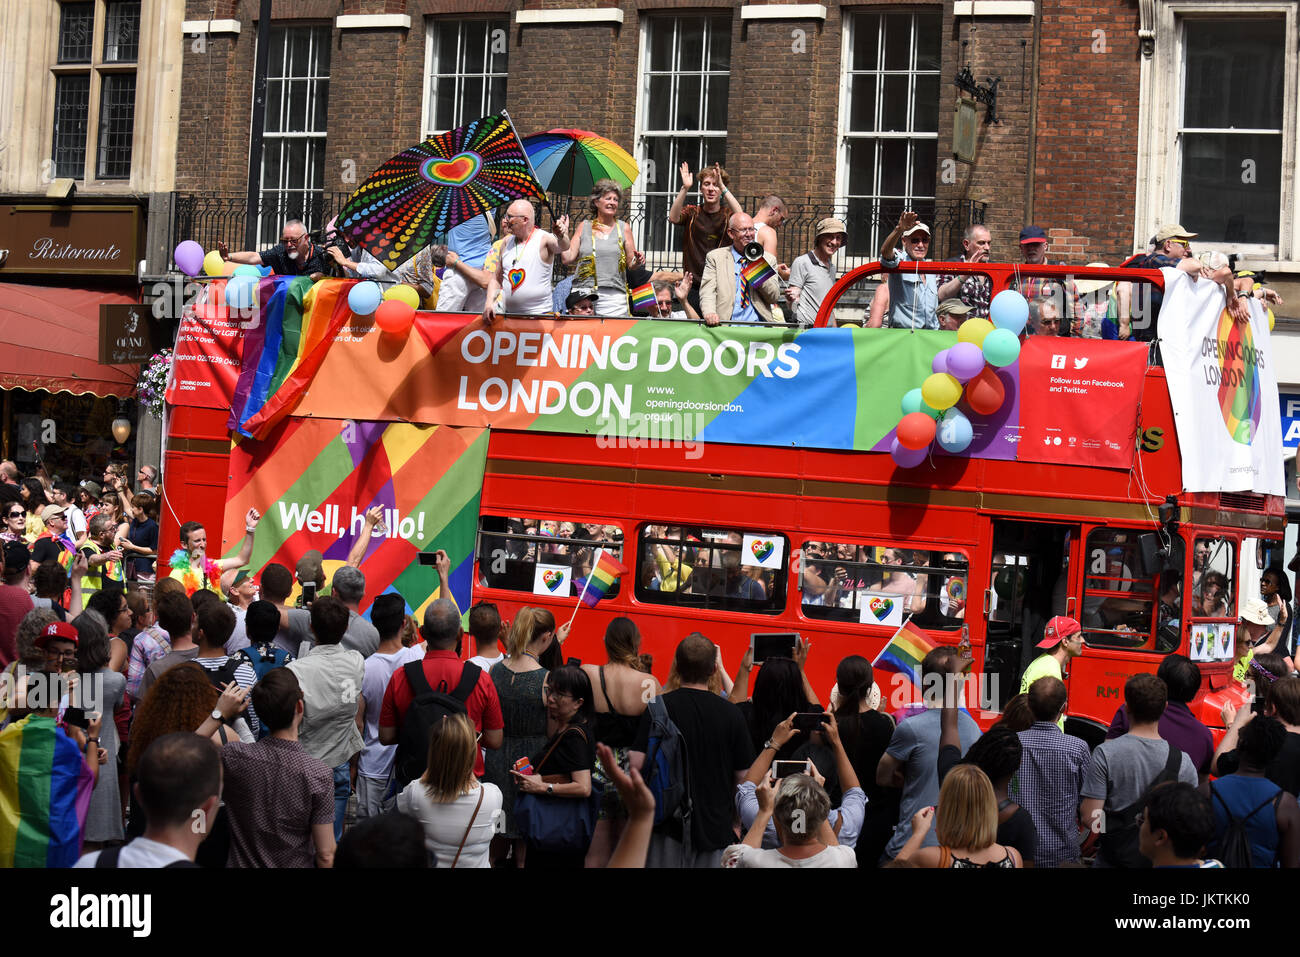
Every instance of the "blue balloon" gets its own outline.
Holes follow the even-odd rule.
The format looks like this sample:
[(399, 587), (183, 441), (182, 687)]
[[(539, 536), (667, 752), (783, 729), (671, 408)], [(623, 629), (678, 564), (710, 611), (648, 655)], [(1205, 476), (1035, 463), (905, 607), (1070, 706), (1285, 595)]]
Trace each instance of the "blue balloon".
[(970, 420), (958, 410), (954, 408), (948, 410), (938, 424), (937, 435), (938, 444), (946, 451), (950, 453), (959, 453), (965, 451), (973, 440), (973, 429)]
[(1022, 294), (1014, 290), (1004, 290), (993, 298), (990, 305), (990, 318), (997, 328), (1007, 330), (1018, 337), (1023, 330), (1029, 317), (1028, 302)]
[(227, 282), (225, 293), (225, 301), (228, 307), (240, 310), (249, 310), (255, 306), (256, 294), (258, 279), (247, 275), (237, 275), (230, 278)]
[(902, 413), (905, 415), (920, 411), (933, 418), (938, 418), (939, 412), (924, 402), (921, 388), (915, 388), (904, 395), (901, 404)]
[(369, 316), (374, 314), (382, 301), (382, 289), (378, 284), (372, 281), (362, 281), (352, 287), (348, 294), (348, 303), (351, 310), (356, 316)]
[(250, 276), (256, 278), (260, 278), (264, 275), (258, 266), (247, 264), (241, 264), (236, 267), (233, 272), (232, 276)]
[(983, 348), (984, 357), (991, 366), (1004, 367), (1012, 364), (1017, 360), (1020, 352), (1021, 346), (1018, 336), (1009, 330), (1001, 328), (996, 328), (985, 337)]

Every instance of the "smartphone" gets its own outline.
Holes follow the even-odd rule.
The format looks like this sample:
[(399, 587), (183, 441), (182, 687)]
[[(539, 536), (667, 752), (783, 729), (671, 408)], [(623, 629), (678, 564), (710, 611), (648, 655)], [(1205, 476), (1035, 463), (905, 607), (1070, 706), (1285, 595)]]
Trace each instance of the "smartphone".
[(316, 596), (317, 584), (313, 581), (302, 583), (302, 603), (304, 607), (308, 607), (313, 603)]
[(526, 775), (534, 772), (528, 756), (525, 756), (518, 759), (513, 766), (513, 770), (518, 773)]
[(755, 665), (771, 658), (788, 658), (793, 659), (797, 641), (799, 637), (798, 633), (757, 633), (751, 634), (751, 642), (752, 660)]
[(818, 730), (828, 722), (829, 718), (827, 714), (822, 712), (801, 712), (795, 714), (794, 727), (802, 732), (807, 733)]
[(778, 780), (793, 774), (808, 774), (811, 769), (811, 760), (783, 760), (775, 760), (772, 765), (772, 776)]

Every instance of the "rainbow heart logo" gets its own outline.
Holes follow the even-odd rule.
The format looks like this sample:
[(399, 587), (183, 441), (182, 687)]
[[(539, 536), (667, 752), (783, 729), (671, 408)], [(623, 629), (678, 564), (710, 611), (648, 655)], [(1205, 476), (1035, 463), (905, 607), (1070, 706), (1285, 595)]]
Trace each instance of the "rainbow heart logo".
[(524, 281), (526, 277), (526, 271), (521, 268), (510, 269), (507, 274), (507, 278), (511, 286), (511, 291), (517, 291)]
[(563, 572), (550, 570), (543, 572), (542, 579), (547, 588), (552, 592), (556, 591), (563, 583), (565, 578)]
[(474, 178), (482, 167), (482, 158), (475, 152), (463, 152), (448, 160), (432, 158), (423, 163), (420, 168), (420, 175), (429, 182), (439, 185), (461, 187)]
[(868, 602), (868, 607), (877, 620), (883, 620), (892, 612), (895, 603), (893, 599), (878, 597), (872, 597)]
[(751, 550), (756, 560), (760, 563), (764, 562), (774, 551), (774, 543), (770, 540), (754, 540), (751, 544)]
[(950, 600), (957, 601), (963, 600), (965, 596), (965, 583), (963, 579), (954, 577), (949, 580), (946, 586), (947, 593)]

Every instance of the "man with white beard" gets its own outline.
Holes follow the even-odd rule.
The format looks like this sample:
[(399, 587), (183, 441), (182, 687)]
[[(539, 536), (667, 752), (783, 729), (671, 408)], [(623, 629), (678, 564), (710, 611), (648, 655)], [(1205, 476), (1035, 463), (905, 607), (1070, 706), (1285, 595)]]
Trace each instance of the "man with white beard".
[(310, 241), (304, 222), (292, 218), (284, 224), (280, 244), (262, 252), (248, 251), (230, 253), (225, 243), (219, 242), (216, 247), (223, 260), (241, 264), (260, 266), (269, 266), (276, 275), (308, 275), (314, 282), (324, 276), (327, 266), (324, 250)]

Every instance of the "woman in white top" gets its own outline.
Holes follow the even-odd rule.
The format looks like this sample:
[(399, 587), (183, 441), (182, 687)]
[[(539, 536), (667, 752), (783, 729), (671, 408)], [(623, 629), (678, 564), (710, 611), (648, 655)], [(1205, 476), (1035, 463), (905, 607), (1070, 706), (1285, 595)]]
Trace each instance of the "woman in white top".
[(432, 725), (429, 732), (429, 752), (427, 769), (422, 777), (408, 784), (397, 800), (398, 810), (418, 820), (424, 829), (426, 849), (436, 856), (438, 868), (489, 868), (489, 848), (502, 805), (501, 791), (494, 784), (477, 782), (473, 772), (477, 750), (475, 729), (466, 715), (451, 715)]
[(617, 211), (622, 199), (622, 188), (611, 179), (600, 179), (593, 185), (589, 205), (590, 219), (580, 225), (560, 257), (565, 266), (577, 265), (574, 275), (574, 288), (596, 288), (595, 314), (604, 317), (625, 317), (629, 315), (627, 272), (629, 266), (640, 267), (646, 259), (637, 249), (630, 225), (617, 219)]

